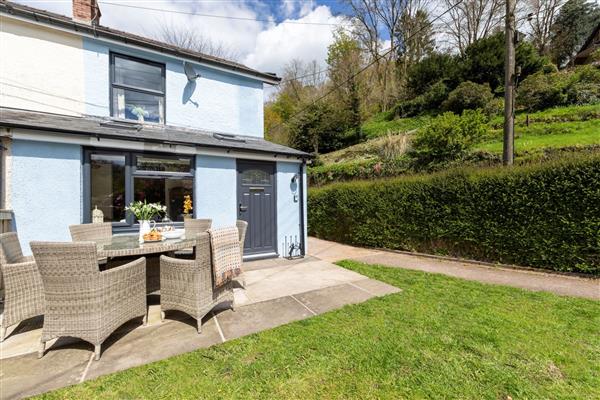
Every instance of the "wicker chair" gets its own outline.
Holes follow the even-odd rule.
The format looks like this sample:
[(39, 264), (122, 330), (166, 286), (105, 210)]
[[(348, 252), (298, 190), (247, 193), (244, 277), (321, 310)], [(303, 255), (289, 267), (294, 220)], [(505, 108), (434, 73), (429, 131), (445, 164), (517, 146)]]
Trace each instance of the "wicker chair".
[[(243, 257), (244, 245), (248, 224), (246, 221), (241, 220), (237, 220), (236, 223), (239, 232), (240, 250), (242, 259), (243, 261)], [(242, 271), (242, 273), (237, 279), (237, 280), (242, 287), (243, 288), (247, 287), (246, 286), (245, 275)]]
[(218, 288), (213, 288), (213, 276), (211, 255), (210, 238), (208, 232), (203, 232), (197, 235), (196, 257), (193, 261), (168, 257), (163, 255), (160, 259), (161, 263), (161, 321), (165, 320), (165, 312), (169, 310), (179, 310), (197, 319), (197, 329), (200, 334), (202, 318), (212, 310), (218, 304), (224, 302), (230, 302), (231, 308), (234, 309), (233, 281), (229, 282)]
[[(212, 219), (194, 219), (188, 218), (184, 220), (184, 228), (186, 237), (194, 238), (198, 234), (206, 231), (211, 228), (212, 224)], [(181, 250), (175, 251), (174, 254), (176, 257), (180, 257), (188, 259), (192, 259), (194, 254), (194, 248), (187, 248)]]
[(110, 239), (112, 235), (112, 224), (109, 222), (102, 223), (94, 223), (74, 225), (69, 226), (70, 233), (73, 241), (75, 242), (92, 241), (96, 242), (98, 241)]
[(7, 328), (12, 325), (32, 317), (44, 314), (45, 302), (42, 281), (33, 257), (23, 257), (17, 234), (13, 232), (0, 234), (0, 272), (4, 281), (4, 310), (0, 322), (0, 343), (4, 340)]
[[(96, 242), (105, 240), (109, 240), (112, 236), (112, 223), (108, 222), (102, 223), (93, 223), (74, 225), (70, 225), (69, 228), (72, 240), (75, 242), (91, 241)], [(109, 261), (105, 258), (100, 258), (99, 263), (103, 265)]]
[(46, 342), (56, 337), (69, 336), (78, 338), (91, 343), (95, 346), (95, 360), (100, 359), (101, 345), (109, 335), (125, 322), (134, 318), (143, 316), (143, 324), (147, 322), (145, 258), (141, 258), (127, 264), (103, 272), (99, 270), (96, 242), (56, 243), (32, 242), (31, 247), (43, 282), (46, 304), (45, 315), (38, 357), (43, 357)]

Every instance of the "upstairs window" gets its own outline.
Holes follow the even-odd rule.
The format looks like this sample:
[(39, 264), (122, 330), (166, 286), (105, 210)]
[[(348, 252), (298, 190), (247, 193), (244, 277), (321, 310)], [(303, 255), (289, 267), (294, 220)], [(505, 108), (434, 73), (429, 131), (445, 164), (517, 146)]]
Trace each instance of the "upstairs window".
[(114, 117), (142, 122), (164, 123), (165, 117), (165, 65), (118, 54), (111, 54), (111, 115)]

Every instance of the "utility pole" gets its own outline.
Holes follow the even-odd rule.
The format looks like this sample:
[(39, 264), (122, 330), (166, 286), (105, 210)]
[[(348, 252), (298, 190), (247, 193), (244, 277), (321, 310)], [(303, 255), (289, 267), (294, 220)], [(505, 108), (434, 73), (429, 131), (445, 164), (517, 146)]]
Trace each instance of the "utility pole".
[(514, 160), (514, 102), (515, 70), (515, 0), (506, 0), (505, 33), (505, 98), (504, 121), (503, 158), (503, 165), (512, 165)]

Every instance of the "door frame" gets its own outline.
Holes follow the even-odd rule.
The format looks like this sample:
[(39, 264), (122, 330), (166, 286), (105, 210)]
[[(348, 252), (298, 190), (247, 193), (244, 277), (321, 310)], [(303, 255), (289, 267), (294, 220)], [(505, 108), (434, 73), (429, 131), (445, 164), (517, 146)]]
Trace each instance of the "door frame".
[[(244, 253), (244, 258), (250, 258), (254, 259), (274, 257), (279, 257), (278, 248), (278, 207), (277, 184), (277, 162), (273, 161), (269, 161), (249, 159), (236, 159), (236, 219), (239, 219), (239, 213), (240, 189), (242, 188), (241, 179), (241, 170), (240, 165), (271, 165), (273, 168), (272, 180), (273, 200), (273, 230), (274, 234), (273, 241), (273, 252)], [(246, 236), (248, 238), (250, 234), (250, 230), (248, 228)]]

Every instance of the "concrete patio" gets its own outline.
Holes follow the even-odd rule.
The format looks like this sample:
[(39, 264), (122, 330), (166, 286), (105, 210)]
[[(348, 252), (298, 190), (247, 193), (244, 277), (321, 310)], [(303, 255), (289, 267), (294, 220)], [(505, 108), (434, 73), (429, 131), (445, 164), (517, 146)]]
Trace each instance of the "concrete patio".
[(42, 359), (37, 359), (37, 347), (41, 333), (42, 317), (34, 318), (11, 328), (7, 338), (0, 346), (0, 399), (16, 399), (75, 384), (107, 374), (210, 346), (243, 336), (323, 313), (349, 304), (360, 303), (373, 297), (398, 292), (400, 289), (344, 269), (313, 256), (297, 260), (273, 259), (246, 263), (246, 290), (236, 289), (235, 296), (238, 307), (236, 312), (226, 309), (216, 310), (205, 318), (202, 334), (198, 335), (195, 328), (195, 321), (182, 313), (170, 312), (164, 324), (160, 322), (159, 296), (149, 296), (149, 324), (141, 327), (141, 321), (131, 321), (123, 326), (104, 343), (101, 360), (93, 362), (93, 346), (80, 340), (60, 339), (47, 346), (48, 350)]

